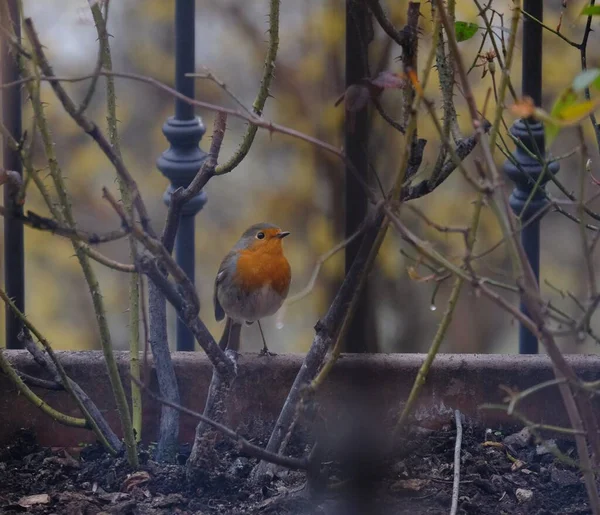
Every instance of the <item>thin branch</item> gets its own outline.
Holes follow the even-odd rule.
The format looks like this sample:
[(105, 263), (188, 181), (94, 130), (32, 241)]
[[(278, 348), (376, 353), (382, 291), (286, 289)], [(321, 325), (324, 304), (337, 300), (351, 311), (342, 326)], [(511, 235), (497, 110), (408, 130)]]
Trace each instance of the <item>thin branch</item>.
[[(63, 374), (59, 371), (60, 364), (55, 354), (50, 352), (44, 353), (33, 341), (27, 331), (23, 331), (19, 337), (24, 346), (39, 365), (50, 373), (54, 380), (61, 388), (74, 397), (82, 412), (92, 428), (99, 437), (99, 439), (111, 453), (116, 454), (122, 449), (123, 445), (121, 441), (116, 435), (96, 405), (75, 381), (67, 377), (68, 383), (66, 387), (63, 382), (63, 375), (66, 377), (66, 372)], [(46, 349), (50, 344), (41, 343)]]
[[(129, 339), (130, 361), (130, 373), (139, 380), (140, 377), (139, 346), (139, 283), (137, 273), (133, 273), (129, 278)], [(101, 6), (97, 3), (90, 5), (98, 36), (100, 60), (97, 65), (98, 71), (102, 66), (108, 70), (112, 70), (112, 58), (107, 29), (108, 9), (103, 16)], [(118, 129), (115, 83), (114, 77), (106, 76), (107, 129), (110, 143), (117, 156), (122, 159)], [(136, 440), (140, 442), (142, 435), (142, 399), (141, 392), (133, 382), (131, 388), (132, 422)], [(134, 214), (132, 199), (132, 193), (127, 182), (118, 176), (118, 183), (125, 209), (133, 218)], [(135, 263), (137, 254), (135, 238), (130, 235), (129, 240), (130, 259)], [(80, 105), (79, 114), (84, 111)]]
[[(270, 95), (270, 87), (273, 79), (275, 67), (275, 62), (279, 45), (279, 32), (280, 0), (270, 0), (269, 17), (269, 40), (267, 53), (265, 57), (263, 77), (261, 83), (257, 96), (253, 104), (253, 111), (256, 116), (261, 116), (267, 99)], [(247, 130), (242, 142), (239, 148), (227, 162), (217, 167), (215, 171), (215, 175), (222, 175), (230, 172), (239, 165), (248, 153), (253, 143), (257, 130), (257, 125), (250, 125)]]
[(67, 426), (82, 428), (87, 428), (88, 424), (85, 419), (72, 417), (56, 410), (35, 394), (25, 383), (18, 373), (12, 366), (4, 354), (4, 349), (0, 349), (0, 368), (8, 377), (11, 382), (16, 386), (20, 393), (43, 412), (58, 422)]
[(288, 306), (301, 300), (310, 294), (313, 290), (320, 271), (324, 263), (362, 234), (366, 228), (366, 222), (363, 222), (355, 232), (347, 238), (340, 242), (336, 245), (320, 256), (317, 260), (310, 278), (306, 286), (297, 293), (289, 297), (285, 300), (284, 305)]
[(246, 107), (243, 101), (230, 90), (228, 86), (211, 71), (205, 67), (201, 67), (206, 71), (203, 73), (189, 73), (184, 75), (187, 77), (209, 80), (215, 84), (220, 88), (240, 107), (250, 115), (253, 115), (252, 111)]
[(59, 383), (55, 381), (47, 380), (36, 377), (25, 373), (18, 370), (15, 370), (19, 376), (27, 386), (45, 389), (53, 391), (64, 391), (64, 387)]
[(84, 113), (87, 109), (95, 93), (97, 82), (100, 76), (99, 72), (104, 65), (104, 41), (109, 40), (105, 23), (99, 24), (95, 14), (96, 9), (99, 14), (99, 18), (103, 20), (108, 20), (108, 11), (110, 2), (106, 1), (104, 4), (104, 17), (102, 14), (100, 7), (97, 2), (92, 6), (92, 13), (94, 17), (100, 43), (98, 49), (97, 59), (93, 74), (94, 76), (91, 81), (82, 101), (79, 106), (77, 112), (80, 114)]
[(133, 221), (125, 211), (123, 206), (118, 202), (106, 187), (103, 187), (103, 196), (110, 204), (121, 219), (123, 226), (127, 230), (155, 256), (183, 289), (191, 306), (197, 311), (199, 307), (199, 302), (196, 290), (193, 284), (187, 275), (175, 261), (161, 242), (147, 233), (137, 224)]
[(545, 388), (568, 382), (566, 378), (556, 379), (557, 378), (539, 383), (520, 392), (516, 394), (512, 395), (509, 403), (506, 409), (508, 415), (512, 415), (516, 408), (519, 402), (531, 395), (540, 391)]
[(183, 298), (178, 288), (172, 283), (167, 278), (162, 272), (153, 258), (146, 254), (142, 254), (139, 258), (139, 263), (140, 269), (150, 278), (165, 297), (172, 305), (205, 352), (213, 365), (223, 376), (231, 380), (235, 375), (235, 369), (230, 361), (219, 347), (206, 327), (197, 315), (197, 309), (188, 305), (188, 300)]
[[(454, 73), (454, 64), (452, 55), (446, 52), (443, 28), (439, 23), (439, 31), (436, 49), (436, 64), (439, 76), (440, 88), (442, 92), (442, 105), (444, 116), (444, 135), (447, 140), (451, 134), (454, 141), (457, 143), (463, 139), (458, 126), (454, 95), (454, 86), (455, 82)], [(449, 16), (454, 23), (454, 11), (455, 1), (451, 0), (448, 5)], [(446, 154), (443, 146), (438, 158), (439, 168), (445, 160)], [(431, 7), (434, 8), (434, 3)]]
[[(562, 34), (558, 31), (551, 28), (526, 11), (521, 9), (522, 14), (537, 23), (543, 28), (549, 32), (557, 36), (574, 48), (581, 49), (584, 43), (577, 43), (571, 40)], [(594, 0), (592, 0), (591, 5), (594, 5)], [(591, 19), (591, 15), (589, 18)]]
[[(132, 429), (128, 403), (123, 387), (114, 355), (110, 331), (108, 324), (104, 302), (98, 281), (94, 270), (87, 255), (81, 248), (79, 242), (73, 240), (73, 245), (89, 289), (97, 322), (99, 334), (113, 392), (117, 406), (127, 450), (128, 463), (135, 468), (139, 465), (135, 439)], [(41, 100), (34, 92), (31, 96), (33, 109), (40, 134), (42, 138), (45, 153), (60, 202), (60, 210), (65, 222), (72, 227), (76, 226), (70, 203), (70, 198), (56, 155), (51, 133)], [(31, 19), (27, 18), (24, 22), (24, 28), (33, 49), (34, 73), (37, 80), (35, 84), (39, 87), (39, 66), (43, 73), (52, 76), (53, 72), (45, 57), (44, 53)], [(62, 105), (80, 126), (82, 121), (88, 121), (81, 115), (77, 115), (75, 105), (58, 82), (50, 82), (61, 101)], [(112, 155), (118, 157), (111, 145), (103, 137), (101, 138)], [(67, 376), (62, 378), (65, 388), (69, 388)], [(94, 131), (100, 134), (95, 124)], [(96, 141), (100, 144), (100, 139)]]
[(137, 271), (135, 265), (122, 263), (107, 257), (99, 252), (95, 249), (88, 246), (82, 243), (81, 248), (90, 258), (107, 267), (114, 270), (126, 273), (134, 273)]
[[(590, 14), (587, 19), (583, 37), (579, 47), (580, 51), (581, 67), (584, 72), (587, 68), (587, 47), (590, 34), (592, 30), (591, 26), (593, 17)], [(596, 116), (594, 112), (591, 112), (589, 117), (593, 127), (598, 148), (600, 149), (600, 124), (598, 124)], [(589, 87), (586, 87), (584, 92), (586, 100), (591, 100), (590, 91)], [(589, 6), (595, 6), (595, 0), (591, 0)]]
[(227, 114), (221, 113), (217, 113), (214, 120), (212, 140), (208, 156), (206, 157), (196, 175), (186, 189), (179, 188), (173, 192), (169, 206), (166, 223), (161, 238), (163, 244), (169, 254), (172, 252), (182, 210), (185, 203), (198, 194), (215, 174), (219, 155), (226, 128)]
[[(106, 233), (96, 233), (83, 231), (60, 223), (53, 219), (39, 215), (32, 211), (27, 211), (27, 214), (11, 213), (11, 216), (27, 226), (40, 231), (45, 231), (77, 241), (82, 241), (94, 245), (118, 240), (128, 235), (126, 230), (120, 229)], [(0, 216), (6, 216), (6, 208), (0, 205)]]
[(590, 170), (591, 163), (588, 152), (582, 125), (578, 125), (577, 130), (581, 148), (581, 157), (579, 175), (579, 197), (578, 214), (581, 221), (579, 225), (582, 249), (582, 252), (586, 268), (588, 293), (589, 299), (597, 298), (597, 287), (595, 269), (593, 259), (593, 255), (589, 252), (588, 235), (585, 225), (585, 213), (583, 204), (585, 196), (585, 192), (586, 180)]
[[(190, 98), (170, 87), (153, 78), (133, 73), (119, 72), (109, 72), (103, 70), (100, 75), (109, 75), (129, 79), (149, 84), (187, 103), (210, 111), (223, 113), (233, 117), (245, 120), (251, 124), (272, 133), (280, 133), (308, 143), (338, 157), (345, 163), (361, 184), (367, 196), (374, 204), (379, 200), (360, 176), (350, 161), (348, 161), (344, 153), (340, 148), (312, 136), (254, 115), (250, 115), (237, 110)], [(48, 81), (52, 84), (63, 82), (73, 83), (91, 79), (93, 75), (84, 75), (77, 77), (40, 76), (38, 80)], [(27, 78), (0, 85), (0, 89), (7, 87), (14, 87), (31, 81), (31, 78)], [(95, 139), (99, 137), (95, 132), (89, 135)], [(106, 154), (106, 149), (102, 145), (102, 149)], [(118, 165), (122, 167), (122, 163)]]
[(32, 45), (36, 61), (38, 65), (47, 79), (66, 112), (88, 135), (94, 139), (100, 148), (113, 165), (119, 176), (126, 184), (131, 193), (133, 202), (139, 215), (142, 225), (147, 232), (154, 236), (150, 223), (150, 219), (145, 205), (141, 197), (136, 183), (118, 154), (95, 123), (88, 119), (84, 114), (79, 112), (73, 101), (67, 94), (60, 81), (56, 78), (52, 68), (46, 57), (31, 18), (24, 18), (24, 29)]
[(400, 47), (404, 48), (405, 45), (409, 36), (406, 29), (398, 30), (396, 29), (385, 13), (379, 1), (380, 0), (368, 0), (367, 2), (371, 11), (379, 24), (389, 37), (397, 43)]
[(461, 454), (462, 438), (463, 429), (462, 426), (462, 417), (459, 410), (455, 410), (456, 434), (456, 438), (454, 454), (454, 473), (453, 480), (452, 499), (450, 515), (456, 515), (458, 507), (459, 492), (460, 486), (460, 466), (461, 462), (460, 458)]
[(377, 111), (384, 120), (393, 128), (399, 132), (403, 134), (405, 133), (405, 129), (400, 123), (395, 121), (391, 116), (386, 113), (381, 104), (379, 98), (374, 97), (370, 99)]
[[(288, 432), (292, 430), (298, 407), (306, 387), (314, 378), (339, 330), (345, 316), (348, 304), (361, 281), (370, 252), (373, 247), (384, 222), (384, 217), (380, 214), (371, 220), (362, 238), (361, 245), (352, 265), (326, 314), (315, 326), (315, 336), (309, 350), (289, 392), (266, 447), (267, 451), (280, 454), (284, 450), (283, 446)], [(267, 465), (263, 462), (258, 465), (253, 472), (254, 481), (260, 481), (267, 472)]]
[(169, 401), (160, 397), (153, 392), (144, 384), (132, 377), (132, 381), (137, 382), (139, 387), (143, 389), (149, 396), (158, 402), (197, 419), (215, 429), (237, 444), (239, 450), (244, 453), (252, 457), (267, 461), (294, 470), (306, 470), (310, 467), (308, 461), (300, 459), (284, 456), (269, 452), (253, 444), (231, 429), (199, 413)]

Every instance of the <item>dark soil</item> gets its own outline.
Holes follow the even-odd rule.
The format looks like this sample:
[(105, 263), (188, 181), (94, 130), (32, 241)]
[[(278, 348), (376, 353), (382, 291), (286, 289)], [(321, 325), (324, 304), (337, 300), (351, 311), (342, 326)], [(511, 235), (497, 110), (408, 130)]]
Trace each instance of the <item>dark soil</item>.
[[(187, 484), (183, 465), (161, 465), (151, 461), (149, 450), (141, 451), (142, 471), (132, 472), (123, 458), (112, 458), (96, 446), (74, 449), (43, 449), (25, 432), (16, 435), (12, 446), (0, 448), (0, 513), (64, 514), (69, 515), (126, 514), (321, 514), (325, 515), (416, 514), (448, 514), (450, 510), (456, 430), (450, 425), (442, 431), (418, 431), (403, 443), (403, 457), (387, 457), (376, 465), (357, 467), (358, 477), (334, 461), (326, 462), (327, 488), (309, 490), (305, 485), (305, 473), (281, 471), (268, 486), (254, 487), (247, 480), (255, 460), (240, 456), (226, 441), (214, 445), (218, 461), (195, 486)], [(459, 514), (528, 514), (545, 515), (590, 513), (584, 486), (577, 471), (559, 462), (549, 450), (550, 445), (539, 445), (514, 435), (504, 439), (501, 433), (465, 425), (461, 453)], [(569, 456), (574, 457), (573, 443), (556, 441), (557, 449)], [(180, 462), (186, 460), (184, 448)], [(296, 445), (296, 454), (304, 449)]]

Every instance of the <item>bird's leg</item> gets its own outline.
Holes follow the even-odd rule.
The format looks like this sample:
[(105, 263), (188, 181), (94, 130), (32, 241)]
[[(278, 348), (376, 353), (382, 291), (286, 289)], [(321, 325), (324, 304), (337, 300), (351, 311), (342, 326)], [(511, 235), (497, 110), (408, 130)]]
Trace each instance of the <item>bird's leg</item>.
[(263, 348), (260, 353), (261, 356), (275, 356), (276, 354), (269, 351), (268, 347), (267, 346), (265, 338), (260, 321), (261, 320), (257, 320), (258, 325), (261, 335), (263, 343)]

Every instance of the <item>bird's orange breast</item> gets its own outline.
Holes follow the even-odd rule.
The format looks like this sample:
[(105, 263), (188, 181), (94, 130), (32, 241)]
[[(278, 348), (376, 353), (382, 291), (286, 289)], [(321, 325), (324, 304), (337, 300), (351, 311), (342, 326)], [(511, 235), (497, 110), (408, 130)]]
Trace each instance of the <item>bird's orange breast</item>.
[(280, 295), (285, 297), (287, 295), (291, 278), (291, 271), (290, 266), (281, 249), (269, 249), (269, 251), (251, 250), (243, 250), (239, 252), (236, 270), (236, 278), (239, 286), (247, 291), (254, 291), (263, 287), (269, 285)]

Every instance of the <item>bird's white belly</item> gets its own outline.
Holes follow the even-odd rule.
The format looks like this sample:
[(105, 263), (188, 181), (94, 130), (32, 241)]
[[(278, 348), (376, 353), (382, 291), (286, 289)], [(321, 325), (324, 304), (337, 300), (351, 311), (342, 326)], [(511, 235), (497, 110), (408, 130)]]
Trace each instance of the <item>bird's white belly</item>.
[(283, 303), (284, 298), (275, 291), (270, 285), (267, 285), (247, 295), (245, 299), (233, 298), (220, 298), (219, 300), (228, 316), (239, 322), (253, 322), (259, 319), (270, 316), (276, 313)]

